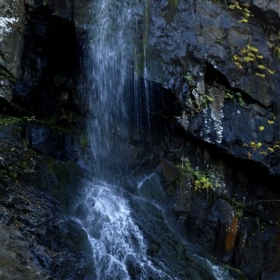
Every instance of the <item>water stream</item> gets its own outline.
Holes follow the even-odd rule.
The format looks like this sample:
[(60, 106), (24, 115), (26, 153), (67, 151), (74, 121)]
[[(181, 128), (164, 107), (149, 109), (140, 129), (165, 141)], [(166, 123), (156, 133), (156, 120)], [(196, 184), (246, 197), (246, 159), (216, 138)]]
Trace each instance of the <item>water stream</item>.
[[(134, 52), (133, 41), (135, 19), (134, 14), (135, 9), (139, 9), (138, 0), (95, 0), (93, 5), (92, 16), (93, 21), (89, 29), (89, 45), (86, 52), (84, 64), (87, 77), (87, 88), (86, 92), (89, 118), (87, 124), (87, 128), (90, 145), (90, 168), (93, 175), (91, 179), (84, 182), (84, 187), (76, 206), (76, 218), (86, 231), (92, 247), (95, 275), (91, 276), (93, 280), (166, 279), (173, 280), (180, 279), (216, 279), (209, 263), (187, 253), (176, 237), (172, 237), (172, 232), (165, 223), (164, 213), (157, 204), (138, 196), (139, 192), (139, 181), (132, 179), (135, 191), (130, 192), (126, 191), (123, 184), (124, 178), (127, 174), (127, 167), (133, 155), (133, 149), (130, 143), (132, 119), (139, 118), (140, 113), (149, 115), (149, 112), (142, 112), (137, 106), (138, 91), (138, 80), (133, 68), (133, 56)], [(148, 84), (145, 80), (142, 94), (149, 100)], [(168, 243), (169, 248), (159, 250), (160, 243)], [(147, 124), (145, 133), (149, 134), (150, 124)], [(145, 64), (144, 77), (149, 74)], [(149, 111), (150, 107), (147, 103), (143, 108)], [(196, 262), (200, 263), (196, 270)], [(150, 139), (150, 136), (143, 138)]]

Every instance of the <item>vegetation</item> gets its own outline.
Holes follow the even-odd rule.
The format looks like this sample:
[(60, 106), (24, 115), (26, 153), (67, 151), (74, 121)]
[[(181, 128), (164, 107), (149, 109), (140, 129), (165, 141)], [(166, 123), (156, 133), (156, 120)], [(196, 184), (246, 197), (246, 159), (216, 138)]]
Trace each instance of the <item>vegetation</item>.
[[(272, 74), (272, 76), (275, 72), (276, 71), (270, 69), (262, 63), (264, 56), (260, 53), (258, 48), (252, 45), (251, 45), (249, 41), (248, 43), (245, 47), (241, 49), (239, 53), (233, 55), (232, 58), (234, 62), (234, 63), (239, 69), (243, 69), (245, 67), (249, 67), (253, 70), (255, 75), (261, 78), (265, 78), (267, 74)], [(247, 7), (246, 4), (240, 4), (237, 0), (228, 6), (230, 10), (236, 11), (242, 16), (240, 20), (238, 20), (238, 22), (242, 23), (246, 23), (245, 24), (249, 22), (249, 18), (253, 16), (251, 12)]]
[(230, 200), (230, 203), (231, 205), (234, 209), (238, 218), (241, 218), (243, 215), (244, 210), (246, 206), (245, 202), (237, 200), (234, 198)]
[(244, 106), (245, 104), (245, 103), (240, 92), (234, 92), (226, 91), (225, 94), (225, 99), (230, 99), (236, 101), (240, 106)]
[(217, 180), (213, 174), (195, 169), (191, 166), (189, 159), (185, 158), (181, 158), (181, 162), (178, 166), (177, 164), (176, 166), (180, 173), (181, 178), (189, 178), (192, 180), (194, 189), (197, 191), (205, 190), (207, 191), (211, 190), (212, 191), (216, 189), (216, 188), (220, 188), (221, 186), (217, 181)]
[[(252, 157), (253, 153), (253, 152), (257, 152), (260, 154), (265, 156), (273, 153), (280, 156), (280, 141), (276, 141), (268, 145), (268, 144), (260, 142), (255, 141), (251, 141), (248, 143), (244, 143), (243, 146), (244, 147), (250, 148), (252, 150), (247, 152), (247, 157), (250, 158)], [(265, 125), (262, 125), (258, 126), (258, 132), (261, 133), (265, 131), (266, 130), (266, 126)], [(267, 120), (267, 124), (269, 125), (273, 125), (276, 118), (275, 116), (270, 119)]]
[(262, 64), (261, 60), (264, 58), (263, 55), (259, 54), (259, 50), (254, 46), (247, 44), (245, 48), (241, 49), (240, 53), (238, 54), (233, 55), (233, 59), (236, 66), (240, 69), (251, 66), (254, 70), (255, 75), (262, 78), (265, 78), (267, 73), (271, 74), (275, 74), (275, 71), (270, 69), (266, 66)]

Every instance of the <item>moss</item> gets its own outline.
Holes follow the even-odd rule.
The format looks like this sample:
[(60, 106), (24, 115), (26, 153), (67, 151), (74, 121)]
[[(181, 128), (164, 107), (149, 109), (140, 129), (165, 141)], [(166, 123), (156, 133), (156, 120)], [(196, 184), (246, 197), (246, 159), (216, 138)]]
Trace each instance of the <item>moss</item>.
[(3, 116), (1, 117), (0, 118), (0, 129), (4, 127), (7, 127), (8, 126), (22, 124), (23, 122), (24, 121), (20, 118), (9, 116)]
[(174, 20), (176, 13), (178, 5), (180, 0), (168, 0), (168, 4), (165, 10), (164, 10), (162, 15), (165, 20), (167, 24), (169, 24)]
[[(73, 134), (75, 130), (75, 122), (73, 121), (70, 122), (70, 121), (65, 122), (65, 121), (59, 123), (59, 122), (56, 117), (54, 117), (47, 119), (36, 119), (35, 116), (31, 116), (33, 117), (24, 117), (24, 120), (28, 122), (32, 122), (31, 121), (38, 124), (45, 125), (57, 131), (59, 131), (70, 134)], [(66, 118), (65, 116), (64, 119)]]

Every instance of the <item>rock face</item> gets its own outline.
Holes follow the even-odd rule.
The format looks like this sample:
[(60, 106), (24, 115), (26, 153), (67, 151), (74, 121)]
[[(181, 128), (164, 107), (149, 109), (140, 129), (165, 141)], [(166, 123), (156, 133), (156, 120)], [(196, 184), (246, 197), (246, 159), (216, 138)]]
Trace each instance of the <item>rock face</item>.
[(21, 65), (20, 60), (22, 55), (23, 47), (23, 35), (25, 27), (25, 21), (24, 6), (22, 1), (4, 1), (0, 1), (1, 10), (0, 15), (0, 47), (1, 45), (0, 54), (0, 94), (2, 102), (5, 104), (11, 101), (13, 92), (13, 85), (17, 78), (19, 78)]
[[(161, 179), (165, 189), (156, 194), (162, 198), (167, 197), (168, 210), (174, 213), (176, 219), (172, 223), (184, 238), (201, 247), (223, 262), (240, 270), (250, 279), (274, 280), (280, 278), (279, 181), (280, 171), (279, 104), (280, 76), (279, 50), (280, 8), (278, 1), (246, 1), (165, 0), (141, 2), (134, 10), (137, 25), (134, 66), (140, 77), (146, 64), (145, 75), (151, 83), (155, 121), (153, 147), (146, 153), (153, 153), (155, 161), (146, 156), (148, 165)], [(1, 224), (3, 231), (28, 241), (31, 258), (38, 268), (54, 279), (87, 279), (92, 266), (90, 252), (84, 250), (88, 242), (82, 229), (65, 214), (73, 190), (66, 195), (64, 174), (84, 172), (81, 168), (86, 168), (87, 139), (83, 132), (83, 123), (81, 119), (88, 113), (81, 94), (82, 67), (80, 61), (88, 42), (86, 29), (91, 25), (90, 11), (94, 8), (90, 0), (32, 1), (17, 1), (0, 0), (0, 112), (5, 115), (0, 134), (1, 138), (0, 169), (1, 173), (0, 200)], [(24, 270), (30, 279), (37, 273), (25, 255)], [(10, 117), (24, 117), (18, 131), (18, 120), (10, 124)], [(151, 195), (153, 187), (147, 186), (142, 195)], [(12, 231), (11, 227), (17, 229), (21, 235)], [(43, 172), (39, 165), (47, 167)], [(0, 273), (6, 273), (1, 266)]]
[[(277, 45), (279, 25), (278, 5), (272, 1), (237, 1), (201, 1), (181, 1), (175, 2), (165, 1), (152, 2), (149, 18), (145, 23), (150, 32), (147, 40), (148, 60), (150, 78), (163, 86), (176, 96), (181, 107), (176, 119), (189, 136), (175, 146), (174, 135), (169, 141), (174, 144), (168, 147), (166, 157), (175, 162), (173, 153), (180, 151), (180, 160), (176, 163), (182, 175), (179, 184), (175, 182), (174, 192), (178, 216), (185, 226), (185, 236), (222, 260), (242, 270), (249, 279), (275, 279), (279, 277), (279, 263), (271, 256), (279, 254), (279, 247), (273, 242), (279, 238), (279, 217), (276, 213), (279, 206), (279, 193), (276, 188), (279, 177), (279, 101), (278, 97), (279, 85), (279, 62)], [(164, 173), (164, 165), (160, 164)], [(228, 159), (229, 154), (234, 157)]]
[[(263, 163), (273, 174), (279, 174), (279, 166), (277, 158), (278, 140), (278, 99), (279, 61), (277, 48), (278, 32), (277, 20), (272, 22), (261, 22), (260, 18), (269, 18), (271, 5), (262, 0), (255, 4), (238, 5), (239, 9), (230, 2), (213, 3), (212, 1), (177, 1), (176, 12), (172, 14), (166, 1), (158, 1), (153, 4), (149, 24), (150, 30), (148, 46), (151, 59), (151, 78), (160, 83), (177, 95), (182, 107), (182, 113), (179, 120), (187, 132), (197, 137), (226, 150), (233, 155)], [(248, 11), (248, 20), (244, 16), (245, 11)], [(259, 9), (265, 7), (264, 11)]]
[[(17, 137), (24, 132), (24, 121), (17, 118), (17, 122), (1, 118), (1, 129), (3, 133), (0, 140), (1, 144), (0, 154), (1, 163), (0, 172), (1, 176), (0, 189), (0, 221), (1, 237), (4, 241), (0, 244), (3, 261), (0, 266), (0, 279), (38, 279), (45, 279), (49, 276), (53, 279), (85, 279), (92, 274), (93, 265), (91, 254), (91, 247), (85, 232), (78, 223), (66, 216), (75, 196), (75, 188), (79, 188), (79, 176), (85, 177), (84, 171), (69, 161), (59, 161), (28, 148), (28, 140)], [(11, 266), (13, 260), (19, 262)], [(9, 136), (10, 140), (2, 139)], [(40, 146), (43, 152), (45, 147)]]
[(45, 279), (35, 267), (33, 263), (30, 260), (30, 254), (29, 249), (22, 235), (15, 230), (11, 227), (8, 227), (1, 224), (0, 227), (1, 235), (0, 239), (1, 243), (1, 249), (0, 258), (1, 262), (0, 279)]

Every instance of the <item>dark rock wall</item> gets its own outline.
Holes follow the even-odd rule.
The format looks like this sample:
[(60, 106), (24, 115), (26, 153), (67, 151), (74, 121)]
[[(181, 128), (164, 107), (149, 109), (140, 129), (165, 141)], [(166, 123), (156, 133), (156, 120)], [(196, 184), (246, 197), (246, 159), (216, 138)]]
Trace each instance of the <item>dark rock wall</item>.
[[(184, 238), (201, 247), (222, 261), (242, 271), (250, 279), (279, 279), (280, 263), (279, 197), (280, 153), (279, 122), (279, 38), (280, 22), (278, 1), (238, 1), (239, 9), (235, 1), (177, 0), (147, 0), (136, 9), (137, 30), (135, 34), (136, 50), (134, 61), (135, 70), (141, 76), (144, 64), (148, 65), (148, 71), (154, 103), (153, 147), (148, 151), (154, 155), (153, 160), (147, 155), (143, 162), (154, 169), (163, 179), (170, 208), (176, 218), (173, 225)], [(86, 109), (81, 94), (80, 81), (84, 71), (79, 62), (87, 43), (87, 29), (90, 25), (91, 1), (31, 1), (1, 1), (0, 16), (0, 113), (23, 118), (24, 123), (20, 133), (14, 127), (1, 129), (1, 138), (11, 138), (20, 150), (28, 146), (40, 155), (63, 166), (68, 160), (86, 168), (86, 157), (87, 141), (82, 122)], [(86, 277), (91, 263), (82, 252), (84, 233), (76, 224), (61, 216), (67, 212), (61, 205), (61, 201), (69, 201), (64, 196), (65, 189), (54, 190), (51, 186), (65, 183), (58, 173), (39, 178), (47, 181), (41, 190), (39, 181), (31, 186), (21, 178), (16, 178), (13, 158), (1, 162), (4, 180), (1, 184), (1, 222), (18, 229), (28, 241), (33, 261), (48, 275), (62, 279), (69, 273), (74, 277)], [(64, 270), (65, 263), (74, 264), (78, 259), (83, 276), (77, 271)], [(69, 236), (83, 241), (78, 248), (68, 243)], [(38, 226), (37, 211), (43, 221), (41, 230), (34, 234), (33, 227)], [(15, 203), (16, 196), (25, 197), (29, 193), (34, 193), (32, 200), (20, 199)], [(46, 206), (43, 210), (36, 206), (37, 199)], [(26, 190), (17, 188), (17, 181), (23, 182)], [(31, 218), (27, 218), (25, 205), (29, 205)], [(9, 146), (8, 151), (14, 151), (12, 145), (3, 143), (3, 147)], [(49, 221), (48, 213), (57, 213)], [(3, 160), (9, 157), (3, 149)], [(49, 239), (44, 240), (47, 234), (57, 241)], [(35, 171), (31, 161), (29, 169)], [(48, 164), (43, 159), (42, 166)], [(144, 50), (147, 55), (144, 63)], [(67, 248), (61, 254), (61, 248)], [(41, 191), (46, 198), (42, 199)]]
[[(249, 279), (279, 279), (278, 245), (279, 231), (279, 150), (279, 58), (277, 49), (279, 37), (279, 10), (278, 3), (271, 1), (239, 1), (238, 10), (230, 5), (237, 5), (235, 1), (151, 1), (147, 20), (139, 23), (143, 30), (149, 28), (149, 35), (146, 39), (147, 63), (151, 80), (161, 84), (181, 107), (172, 123), (176, 128), (175, 121), (186, 131), (180, 141), (172, 129), (167, 136), (158, 137), (167, 159), (175, 164), (180, 171), (179, 182), (172, 177), (163, 161), (160, 165), (164, 174), (164, 182), (169, 182), (166, 191), (172, 193), (176, 202), (175, 211), (178, 215), (178, 222), (175, 226), (186, 237), (223, 261), (243, 271)], [(250, 14), (247, 23), (246, 13)], [(137, 56), (139, 62), (142, 56)], [(255, 54), (247, 49), (251, 48)], [(248, 55), (255, 58), (248, 59)]]
[[(167, 1), (159, 1), (153, 2), (149, 23), (149, 35), (148, 48), (150, 55), (148, 62), (151, 66), (151, 78), (172, 91), (177, 97), (182, 107), (182, 114), (178, 119), (188, 133), (222, 148), (237, 156), (247, 157), (264, 164), (274, 173), (279, 174), (279, 165), (275, 155), (272, 151), (278, 150), (277, 144), (279, 140), (278, 127), (279, 99), (277, 93), (279, 89), (279, 62), (277, 44), (278, 36), (278, 20), (268, 22), (264, 19), (269, 17), (268, 12), (248, 2), (244, 7), (240, 3), (241, 10), (249, 6), (250, 17), (246, 23), (240, 22), (244, 17), (240, 10), (233, 10), (228, 7), (233, 2), (215, 1), (182, 1), (176, 5), (176, 12), (170, 21)], [(241, 58), (244, 54), (248, 58), (247, 46), (256, 47), (254, 58), (248, 62), (244, 62)], [(265, 67), (270, 70), (262, 71), (259, 67)], [(253, 143), (260, 143), (256, 147)]]

